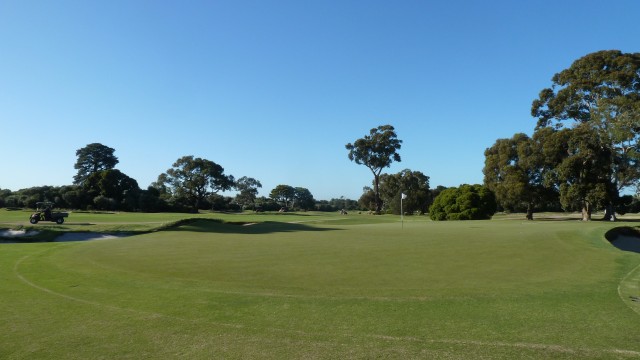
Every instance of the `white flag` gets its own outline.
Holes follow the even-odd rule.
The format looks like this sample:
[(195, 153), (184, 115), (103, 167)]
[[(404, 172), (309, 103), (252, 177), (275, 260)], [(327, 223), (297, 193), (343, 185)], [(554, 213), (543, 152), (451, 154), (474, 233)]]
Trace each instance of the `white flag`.
[(402, 192), (401, 197), (403, 200), (407, 198), (407, 195), (403, 193)]

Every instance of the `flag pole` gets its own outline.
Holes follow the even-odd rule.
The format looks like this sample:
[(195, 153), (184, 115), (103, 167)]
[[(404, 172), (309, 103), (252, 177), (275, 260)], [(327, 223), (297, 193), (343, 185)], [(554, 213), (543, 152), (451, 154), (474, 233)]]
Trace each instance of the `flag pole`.
[(407, 196), (403, 193), (401, 193), (401, 229), (403, 229), (403, 218), (404, 214), (403, 209), (403, 201), (406, 197)]

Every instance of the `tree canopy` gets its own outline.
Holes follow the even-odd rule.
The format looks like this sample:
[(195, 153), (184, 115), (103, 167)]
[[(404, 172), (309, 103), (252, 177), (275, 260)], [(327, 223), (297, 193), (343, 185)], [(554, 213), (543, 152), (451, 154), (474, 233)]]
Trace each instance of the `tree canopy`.
[[(395, 214), (400, 214), (401, 208), (406, 213), (411, 214), (417, 211), (423, 213), (427, 213), (430, 198), (429, 183), (429, 177), (419, 171), (412, 171), (409, 169), (405, 169), (396, 174), (382, 174), (380, 177), (380, 194), (385, 206)], [(405, 199), (401, 201), (401, 194), (407, 195)]]
[(344, 146), (349, 150), (348, 157), (351, 161), (355, 161), (356, 164), (363, 165), (370, 169), (374, 176), (374, 190), (376, 205), (376, 212), (380, 213), (382, 206), (379, 189), (379, 180), (381, 172), (384, 168), (389, 167), (394, 162), (400, 162), (401, 158), (397, 151), (401, 148), (402, 140), (397, 139), (397, 135), (393, 126), (389, 125), (382, 125), (375, 128), (371, 129), (369, 135), (366, 135), (362, 138), (356, 140), (353, 144), (349, 143)]
[(136, 180), (116, 169), (100, 171), (92, 174), (87, 178), (83, 184), (83, 190), (95, 202), (95, 198), (99, 196), (105, 199), (100, 200), (103, 204), (110, 203), (109, 207), (102, 206), (101, 210), (110, 210), (119, 209), (131, 211), (137, 209), (137, 199), (141, 191)]
[(294, 190), (295, 207), (304, 210), (310, 210), (314, 209), (316, 202), (311, 192), (307, 188), (301, 187), (295, 187)]
[[(637, 187), (640, 176), (640, 53), (623, 53), (617, 50), (593, 52), (577, 60), (568, 68), (554, 75), (552, 79), (552, 86), (541, 91), (539, 97), (532, 102), (531, 114), (538, 119), (536, 131), (546, 127), (570, 129), (571, 148), (559, 174), (564, 174), (564, 181), (560, 184), (561, 194), (566, 200), (581, 202), (585, 221), (590, 218), (590, 207), (594, 204), (606, 204), (607, 213), (606, 218), (615, 219), (612, 209), (619, 198), (621, 189)], [(576, 174), (577, 166), (581, 161), (584, 166), (581, 174)], [(590, 174), (586, 174), (587, 168)]]
[(235, 182), (235, 187), (238, 192), (235, 199), (235, 202), (243, 207), (251, 204), (255, 209), (256, 200), (258, 193), (258, 189), (262, 187), (262, 184), (256, 179), (244, 176), (239, 179)]
[(92, 174), (100, 171), (113, 169), (118, 162), (118, 158), (114, 154), (115, 150), (114, 149), (99, 143), (92, 143), (76, 151), (77, 160), (74, 166), (78, 173), (74, 176), (74, 184), (82, 184), (87, 177)]
[(191, 206), (194, 211), (197, 211), (208, 197), (220, 191), (228, 190), (232, 188), (234, 184), (234, 177), (225, 175), (223, 167), (210, 160), (199, 158), (190, 155), (181, 157), (164, 173), (159, 176), (156, 184), (160, 187), (165, 186), (162, 190), (169, 193), (178, 201), (182, 201)]
[(532, 139), (522, 133), (515, 134), (512, 138), (498, 139), (493, 146), (485, 150), (484, 184), (495, 193), (497, 201), (503, 209), (511, 211), (526, 211), (526, 218), (532, 221), (534, 210), (553, 202), (558, 196), (554, 182), (553, 168), (558, 157), (558, 151), (564, 151), (553, 146), (550, 137), (552, 129), (540, 130)]
[(275, 188), (271, 190), (269, 197), (279, 204), (283, 207), (287, 208), (292, 206), (295, 196), (296, 191), (294, 187), (288, 185), (280, 184), (275, 187)]

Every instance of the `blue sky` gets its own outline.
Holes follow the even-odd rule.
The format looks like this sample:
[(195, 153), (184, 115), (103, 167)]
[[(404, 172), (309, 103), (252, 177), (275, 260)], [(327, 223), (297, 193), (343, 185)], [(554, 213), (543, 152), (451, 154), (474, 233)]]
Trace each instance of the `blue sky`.
[(0, 4), (0, 188), (15, 190), (34, 186), (71, 184), (74, 173), (75, 151), (95, 141), (114, 148), (120, 161), (117, 167), (145, 188), (180, 157), (188, 154), (214, 161), (235, 177), (250, 176), (262, 181), (261, 195), (267, 195), (278, 183), (308, 188), (318, 200), (343, 196), (357, 199), (373, 178), (368, 168), (349, 162), (344, 144), (355, 141), (377, 125), (392, 124), (402, 142), (402, 161), (385, 170), (392, 174), (406, 168), (431, 176), (431, 186), (482, 182), (483, 152), (497, 140), (520, 132), (531, 133), (535, 125), (529, 109), (540, 90), (551, 85), (551, 77), (582, 56), (598, 50), (617, 49), (628, 53), (640, 51), (639, 1), (371, 1), (120, 1), (58, 1), (4, 0)]

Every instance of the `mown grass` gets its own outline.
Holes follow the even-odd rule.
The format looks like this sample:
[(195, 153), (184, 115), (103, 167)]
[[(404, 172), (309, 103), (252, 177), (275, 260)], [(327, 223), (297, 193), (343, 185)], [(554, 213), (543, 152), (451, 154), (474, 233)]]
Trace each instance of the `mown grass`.
[[(431, 222), (419, 217), (406, 218), (402, 228), (398, 217), (315, 214), (201, 215), (223, 221), (195, 221), (177, 228), (119, 239), (73, 243), (4, 244), (0, 246), (0, 306), (7, 311), (0, 312), (0, 358), (30, 359), (37, 358), (187, 358), (192, 359), (233, 358), (403, 358), (463, 359), (566, 358), (640, 358), (640, 318), (636, 304), (618, 293), (622, 279), (633, 286), (640, 255), (615, 249), (603, 237), (609, 229), (622, 225), (635, 227), (636, 223), (612, 224), (603, 222), (551, 221), (524, 222), (506, 216), (494, 221), (456, 222)], [(96, 215), (87, 222), (104, 223), (109, 215)], [(123, 214), (139, 222), (141, 214)], [(178, 221), (171, 215), (157, 222)]]

